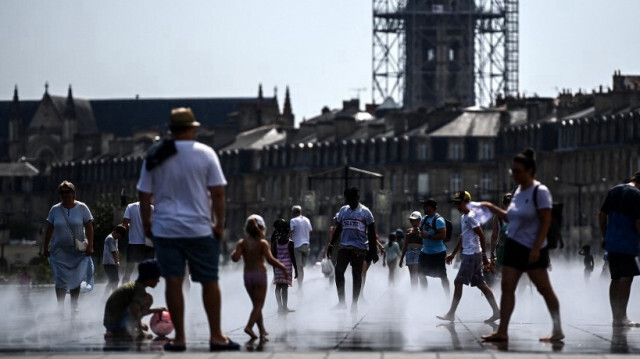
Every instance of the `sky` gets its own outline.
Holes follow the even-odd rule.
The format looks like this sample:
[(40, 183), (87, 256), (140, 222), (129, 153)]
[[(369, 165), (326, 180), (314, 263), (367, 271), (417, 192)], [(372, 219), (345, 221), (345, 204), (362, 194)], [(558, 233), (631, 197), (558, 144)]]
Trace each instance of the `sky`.
[[(256, 97), (259, 83), (263, 85), (265, 96), (273, 96), (275, 86), (281, 106), (286, 86), (290, 87), (292, 104), (297, 122), (318, 115), (322, 107), (340, 108), (343, 100), (359, 97), (364, 102), (371, 102), (372, 54), (372, 0), (241, 0), (237, 1), (193, 0), (172, 1), (166, 0), (1, 0), (0, 9), (0, 100), (11, 100), (16, 84), (21, 99), (41, 99), (47, 81), (50, 93), (65, 97), (69, 84), (73, 89), (74, 96), (87, 99), (120, 98), (219, 97)], [(623, 74), (640, 74), (640, 42), (637, 38), (637, 17), (640, 12), (640, 0), (520, 0), (520, 49), (519, 89), (526, 95), (555, 96), (560, 89), (591, 90), (601, 85), (610, 86), (614, 70), (621, 70)]]

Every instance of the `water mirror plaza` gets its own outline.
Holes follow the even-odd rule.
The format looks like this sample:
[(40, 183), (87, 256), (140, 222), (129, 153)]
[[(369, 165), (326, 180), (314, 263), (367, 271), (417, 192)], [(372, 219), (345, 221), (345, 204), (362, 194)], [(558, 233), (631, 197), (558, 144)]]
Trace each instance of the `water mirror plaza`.
[[(222, 328), (232, 340), (242, 344), (241, 352), (231, 353), (209, 353), (207, 321), (201, 303), (201, 291), (198, 283), (185, 287), (187, 342), (187, 353), (165, 355), (230, 358), (256, 357), (261, 358), (511, 358), (550, 357), (563, 356), (604, 358), (617, 354), (640, 354), (640, 328), (617, 329), (612, 327), (608, 298), (608, 277), (601, 277), (598, 262), (591, 278), (585, 281), (581, 264), (577, 261), (569, 265), (556, 260), (549, 275), (560, 300), (563, 326), (566, 336), (563, 344), (553, 345), (538, 342), (538, 337), (547, 334), (551, 327), (550, 319), (540, 295), (523, 280), (517, 294), (516, 308), (511, 323), (508, 347), (482, 342), (479, 335), (490, 333), (496, 326), (482, 321), (492, 313), (479, 291), (466, 287), (455, 321), (451, 323), (438, 320), (435, 316), (446, 312), (449, 303), (438, 281), (430, 280), (428, 290), (411, 290), (406, 267), (397, 274), (395, 286), (388, 285), (388, 270), (379, 262), (371, 268), (357, 311), (331, 309), (338, 302), (335, 287), (321, 272), (319, 266), (308, 268), (303, 292), (290, 288), (290, 307), (296, 311), (279, 315), (271, 286), (263, 314), (270, 341), (262, 343), (251, 342), (243, 331), (251, 306), (243, 285), (241, 265), (231, 264), (222, 267), (220, 284), (223, 296), (222, 313)], [(0, 326), (0, 356), (14, 356), (34, 358), (71, 357), (131, 357), (164, 355), (161, 338), (135, 343), (107, 345), (103, 339), (104, 283), (97, 283), (93, 291), (81, 294), (78, 313), (70, 314), (67, 301), (63, 313), (58, 312), (53, 287), (23, 287), (8, 285), (0, 287), (0, 304), (3, 310)], [(164, 285), (162, 280), (156, 288), (147, 290), (154, 296), (154, 306), (164, 306)], [(640, 307), (629, 305), (630, 319), (640, 318)], [(347, 272), (346, 290), (348, 304), (351, 291), (350, 276)], [(632, 300), (638, 296), (638, 288), (634, 287), (631, 296)], [(449, 278), (457, 271), (448, 266)]]

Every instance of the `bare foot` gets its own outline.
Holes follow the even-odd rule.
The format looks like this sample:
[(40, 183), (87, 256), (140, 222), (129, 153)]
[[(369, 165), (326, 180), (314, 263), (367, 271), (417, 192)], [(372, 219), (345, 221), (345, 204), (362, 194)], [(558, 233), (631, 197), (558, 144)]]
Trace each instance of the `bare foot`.
[(448, 321), (453, 321), (455, 320), (455, 316), (451, 314), (448, 313), (444, 315), (440, 315), (436, 316), (438, 319)]
[(488, 335), (482, 335), (481, 337), (483, 341), (490, 342), (507, 342), (508, 340), (508, 335), (503, 335), (496, 332), (493, 333)]
[(496, 312), (489, 318), (483, 321), (486, 323), (490, 323), (500, 319), (500, 312)]
[(265, 342), (269, 341), (268, 337), (265, 335), (261, 335), (260, 338), (260, 342)]
[(245, 326), (244, 332), (250, 336), (253, 341), (259, 337), (253, 332), (252, 328), (246, 327)]
[(640, 323), (636, 322), (634, 322), (628, 319), (623, 319), (625, 320), (615, 320), (612, 322), (612, 326), (617, 327), (640, 327)]
[(561, 332), (553, 334), (552, 334), (548, 336), (541, 337), (539, 340), (542, 342), (558, 342), (562, 341), (565, 337), (563, 333)]

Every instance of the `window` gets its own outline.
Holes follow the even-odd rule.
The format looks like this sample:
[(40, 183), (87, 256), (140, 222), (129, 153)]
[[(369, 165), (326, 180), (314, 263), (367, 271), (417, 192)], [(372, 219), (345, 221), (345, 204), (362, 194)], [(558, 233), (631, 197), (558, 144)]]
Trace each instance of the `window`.
[(418, 160), (425, 161), (427, 160), (428, 148), (427, 144), (420, 144), (418, 148)]
[(481, 192), (482, 194), (486, 194), (490, 193), (492, 186), (492, 177), (490, 173), (485, 173), (482, 175), (481, 182)]
[(435, 59), (435, 49), (433, 48), (428, 48), (427, 51), (427, 61), (430, 62), (434, 61)]
[(429, 186), (429, 174), (427, 173), (419, 173), (418, 176), (418, 194), (421, 195), (425, 195), (430, 193)]
[(451, 177), (451, 180), (450, 187), (453, 192), (460, 191), (462, 188), (462, 179), (460, 174), (458, 173), (453, 173)]
[(463, 148), (462, 143), (455, 141), (451, 141), (449, 145), (449, 159), (455, 161), (459, 161), (463, 159)]
[(492, 160), (494, 157), (492, 144), (488, 142), (484, 142), (480, 144), (479, 159), (482, 160)]

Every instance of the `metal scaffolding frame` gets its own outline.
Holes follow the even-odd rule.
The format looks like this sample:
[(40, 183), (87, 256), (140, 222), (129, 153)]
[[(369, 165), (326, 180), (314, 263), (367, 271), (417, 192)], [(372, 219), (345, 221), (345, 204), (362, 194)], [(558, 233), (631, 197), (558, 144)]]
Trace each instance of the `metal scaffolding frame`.
[[(455, 75), (460, 77), (459, 84), (469, 83), (464, 78), (472, 75), (474, 98), (470, 102), (483, 106), (493, 106), (498, 95), (507, 96), (516, 95), (518, 91), (518, 59), (519, 55), (518, 34), (518, 0), (472, 0), (472, 7), (455, 5), (456, 1), (402, 0), (373, 0), (373, 53), (372, 102), (378, 104), (389, 98), (406, 107), (413, 107), (420, 97), (429, 96), (439, 102), (445, 102), (444, 89), (426, 85), (415, 79), (416, 76), (436, 76), (434, 68), (424, 65), (424, 54), (408, 51), (406, 47), (416, 46), (417, 41), (425, 41), (424, 31), (441, 26), (467, 26), (473, 33), (473, 44), (467, 43), (461, 46), (472, 47), (471, 51), (462, 52), (469, 55), (454, 59), (456, 69), (462, 69)], [(467, 101), (464, 88), (458, 88), (462, 102)]]

